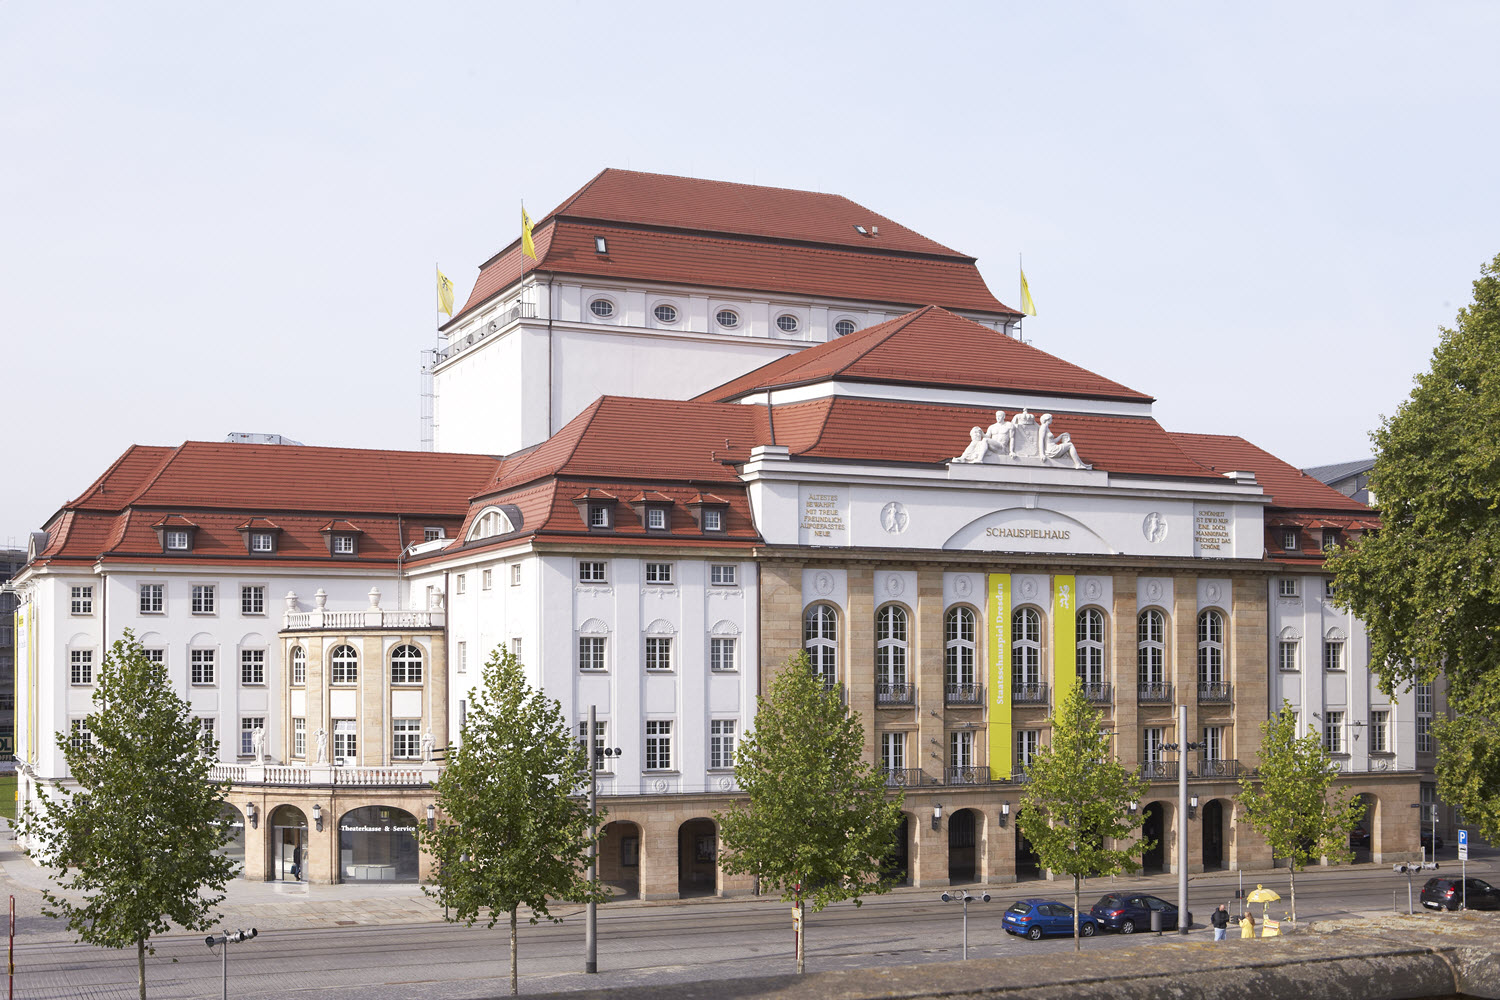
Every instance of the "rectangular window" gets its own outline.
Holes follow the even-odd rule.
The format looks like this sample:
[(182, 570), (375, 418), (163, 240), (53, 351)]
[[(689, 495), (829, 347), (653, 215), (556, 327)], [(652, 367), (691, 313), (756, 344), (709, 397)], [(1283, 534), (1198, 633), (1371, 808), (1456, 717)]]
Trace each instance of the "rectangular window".
[(736, 639), (732, 637), (712, 637), (710, 641), (710, 664), (711, 670), (717, 672), (736, 670)]
[(457, 644), (456, 655), (457, 659), (456, 668), (456, 673), (465, 673), (467, 666), (467, 645), (466, 641), (459, 641)]
[(265, 615), (265, 587), (261, 585), (248, 585), (241, 587), (241, 609), (243, 615)]
[(305, 717), (293, 717), (292, 722), (292, 758), (303, 759), (306, 755), (306, 740), (307, 730)]
[(1015, 735), (1016, 763), (1017, 769), (1022, 770), (1029, 766), (1039, 749), (1040, 745), (1040, 730), (1018, 730)]
[(1283, 597), (1294, 597), (1298, 596), (1298, 582), (1296, 578), (1279, 578), (1278, 583), (1278, 596)]
[(196, 685), (212, 685), (215, 681), (215, 652), (211, 649), (192, 649), (190, 653), (191, 682)]
[(256, 729), (265, 729), (265, 717), (241, 717), (241, 735), (240, 756), (251, 756), (254, 752), (254, 733)]
[(1149, 727), (1144, 730), (1143, 755), (1143, 764), (1160, 764), (1163, 759), (1164, 728), (1158, 727)]
[(1299, 532), (1295, 529), (1283, 529), (1283, 549), (1286, 551), (1295, 551), (1299, 549), (1300, 545)]
[(481, 588), (486, 591), (491, 590), (492, 586), (493, 570), (488, 568), (481, 571)]
[(667, 513), (664, 509), (658, 508), (650, 508), (647, 512), (647, 528), (653, 530), (665, 530), (667, 527)]
[(147, 648), (143, 650), (146, 660), (159, 665), (164, 664), (165, 660), (165, 650), (161, 648)]
[(952, 768), (967, 768), (973, 766), (973, 731), (950, 731), (948, 735), (949, 741), (948, 766)]
[(606, 669), (605, 658), (605, 651), (606, 637), (600, 636), (580, 636), (579, 641), (579, 669), (583, 671), (602, 671)]
[(1416, 751), (1420, 753), (1430, 753), (1434, 750), (1431, 730), (1433, 715), (1433, 687), (1431, 683), (1419, 683), (1414, 686), (1415, 706)]
[(437, 527), (429, 526), (424, 528), (424, 542), (429, 542), (441, 539), (445, 537), (445, 532), (443, 527)]
[(215, 610), (215, 585), (193, 585), (191, 589), (191, 613), (196, 614), (213, 614)]
[(156, 583), (140, 584), (139, 591), (139, 614), (162, 614), (164, 609), (164, 585)]
[(709, 756), (709, 768), (714, 769), (730, 769), (734, 767), (734, 760), (736, 733), (736, 720), (728, 719), (716, 719), (711, 721)]
[(1381, 754), (1390, 753), (1389, 728), (1389, 710), (1377, 710), (1370, 713), (1370, 752)]
[(255, 553), (269, 553), (274, 551), (274, 534), (263, 532), (253, 532), (250, 537), (250, 552)]
[(649, 671), (668, 671), (672, 669), (672, 641), (670, 637), (651, 636), (645, 639), (645, 668)]
[(1340, 671), (1344, 669), (1344, 642), (1340, 640), (1326, 640), (1324, 646), (1324, 670), (1329, 671)]
[(265, 651), (256, 649), (241, 650), (242, 685), (265, 685)]
[(588, 722), (584, 721), (578, 724), (578, 738), (586, 753), (592, 752), (594, 758), (593, 763), (595, 772), (612, 772), (613, 756), (604, 756), (603, 751), (606, 745), (607, 721), (596, 719), (593, 746), (591, 751), (588, 745)]
[(1278, 643), (1278, 663), (1280, 671), (1298, 671), (1298, 642), (1283, 640)]
[(211, 752), (217, 752), (218, 744), (216, 733), (215, 720), (210, 717), (198, 717), (200, 743)]
[(602, 583), (607, 582), (606, 563), (602, 561), (581, 561), (579, 565), (579, 581), (583, 583)]
[(1223, 739), (1224, 731), (1222, 726), (1210, 726), (1203, 729), (1203, 738), (1202, 757), (1208, 761), (1218, 761), (1223, 759)]
[(70, 650), (71, 684), (76, 685), (88, 685), (93, 683), (93, 650)]
[(392, 723), (392, 759), (417, 759), (421, 756), (420, 745), (421, 740), (420, 727), (420, 719), (394, 719)]
[(519, 637), (512, 637), (510, 641), (511, 654), (518, 660), (522, 660), (522, 639)]
[(881, 736), (881, 762), (883, 770), (890, 772), (901, 771), (906, 768), (905, 748), (906, 744), (906, 732), (883, 732)]
[(86, 719), (72, 719), (70, 730), (70, 745), (75, 748), (92, 745), (93, 741), (93, 734), (88, 728)]
[(189, 547), (190, 537), (188, 532), (183, 530), (166, 530), (165, 535), (165, 549), (173, 551), (186, 551)]
[(1330, 578), (1324, 580), (1324, 597), (1334, 597), (1336, 593), (1336, 588), (1334, 580)]
[(1340, 533), (1335, 529), (1324, 529), (1322, 533), (1322, 550), (1328, 551), (1336, 547), (1340, 544)]
[(510, 566), (510, 585), (514, 587), (521, 585), (521, 578), (522, 576), (521, 565), (518, 563)]
[(645, 567), (645, 582), (651, 584), (670, 585), (672, 581), (672, 564), (664, 562), (646, 562)]
[(723, 530), (723, 512), (715, 509), (705, 509), (703, 512), (703, 529), (706, 531), (719, 531)]
[(672, 722), (663, 720), (648, 720), (646, 723), (645, 770), (670, 770), (672, 766)]
[(332, 553), (336, 555), (351, 555), (355, 554), (356, 548), (355, 536), (345, 534), (343, 535), (334, 535), (332, 539)]
[(710, 564), (710, 584), (717, 586), (734, 586), (737, 582), (737, 566), (733, 564)]
[(1343, 754), (1345, 750), (1344, 729), (1344, 711), (1326, 711), (1324, 721), (1324, 749), (1330, 754)]
[(75, 615), (92, 615), (93, 586), (89, 585), (71, 587), (71, 613)]
[(602, 505), (594, 505), (589, 507), (589, 528), (608, 528), (610, 523), (609, 516), (609, 508)]
[(335, 760), (350, 764), (356, 763), (357, 749), (357, 735), (355, 719), (333, 719), (333, 755)]
[(455, 580), (456, 594), (461, 595), (466, 594), (466, 574), (461, 573), (456, 576)]

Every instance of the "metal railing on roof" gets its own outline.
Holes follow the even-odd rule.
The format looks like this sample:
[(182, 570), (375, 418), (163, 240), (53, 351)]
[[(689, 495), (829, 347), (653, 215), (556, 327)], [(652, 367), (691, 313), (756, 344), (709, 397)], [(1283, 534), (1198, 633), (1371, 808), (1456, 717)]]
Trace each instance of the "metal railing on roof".
[(468, 349), (484, 339), (503, 330), (520, 319), (525, 318), (536, 318), (536, 306), (531, 303), (520, 303), (482, 323), (466, 335), (450, 341), (447, 346), (434, 352), (436, 362), (441, 362)]

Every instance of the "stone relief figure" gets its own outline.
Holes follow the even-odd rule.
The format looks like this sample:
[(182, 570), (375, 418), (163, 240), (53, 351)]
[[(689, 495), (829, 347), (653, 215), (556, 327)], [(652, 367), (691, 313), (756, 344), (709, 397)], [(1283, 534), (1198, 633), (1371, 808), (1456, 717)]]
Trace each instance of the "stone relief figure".
[(1014, 457), (1014, 435), (1015, 425), (1005, 419), (1005, 414), (1003, 410), (996, 410), (995, 415), (995, 423), (990, 426), (986, 433), (991, 451), (998, 455), (1003, 452), (1007, 457)]
[(1065, 432), (1054, 436), (1049, 429), (1053, 418), (1052, 414), (1042, 414), (1039, 425), (1041, 435), (1039, 446), (1043, 460), (1060, 460), (1065, 456), (1071, 458), (1075, 469), (1089, 468), (1081, 460), (1069, 434)]
[(1003, 409), (995, 412), (996, 421), (986, 431), (974, 426), (970, 431), (970, 441), (963, 453), (953, 462), (968, 464), (998, 464), (1017, 463), (1033, 465), (1051, 465), (1070, 460), (1076, 469), (1087, 469), (1092, 467), (1082, 462), (1068, 432), (1054, 435), (1051, 431), (1052, 414), (1043, 414), (1040, 421), (1025, 408), (1007, 421)]
[(328, 735), (325, 729), (321, 728), (316, 731), (316, 763), (328, 763)]
[(257, 764), (263, 763), (265, 758), (265, 744), (266, 736), (264, 727), (257, 727), (252, 730), (251, 739), (253, 756)]
[(955, 461), (964, 463), (977, 464), (983, 462), (990, 449), (990, 442), (983, 429), (975, 425), (971, 430), (971, 441), (962, 454)]
[(433, 757), (434, 747), (434, 739), (431, 731), (429, 728), (422, 736), (420, 740), (420, 754), (423, 761), (431, 761)]

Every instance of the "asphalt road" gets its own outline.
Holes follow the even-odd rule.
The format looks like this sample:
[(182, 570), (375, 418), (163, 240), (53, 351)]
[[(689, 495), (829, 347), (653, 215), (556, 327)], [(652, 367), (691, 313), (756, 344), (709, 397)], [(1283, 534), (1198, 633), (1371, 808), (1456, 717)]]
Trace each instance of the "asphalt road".
[[(581, 907), (559, 908), (562, 925), (522, 925), (519, 938), (522, 993), (742, 977), (794, 971), (789, 905), (768, 899), (691, 901), (669, 906), (603, 906), (599, 918), (599, 974), (583, 975), (583, 920)], [(291, 997), (327, 1000), (496, 997), (508, 992), (507, 935), (503, 924), (491, 930), (438, 923), (265, 932), (252, 941), (229, 946), (229, 996), (258, 998)], [(808, 969), (813, 971), (958, 960), (962, 951), (962, 906), (938, 901), (941, 890), (904, 890), (868, 900), (861, 908), (839, 903), (808, 919)], [(16, 998), (133, 998), (135, 955), (74, 944), (18, 945)], [(1406, 879), (1385, 869), (1315, 871), (1298, 877), (1298, 914), (1302, 921), (1367, 912), (1406, 908)], [(1001, 932), (1003, 907), (1017, 898), (1037, 896), (1069, 900), (1070, 888), (1060, 881), (990, 887), (993, 902), (969, 904), (969, 957), (1035, 956), (1073, 947), (1072, 939), (1022, 940)], [(150, 996), (163, 1000), (220, 996), (221, 959), (198, 936), (164, 938), (148, 964)], [(1199, 936), (1209, 936), (1204, 924), (1213, 905), (1233, 899), (1237, 876), (1195, 876), (1189, 890)], [(1084, 941), (1087, 951), (1153, 943), (1155, 936), (1139, 933), (1129, 937), (1111, 934)], [(1117, 883), (1175, 899), (1176, 881), (1129, 879)], [(1106, 879), (1089, 883), (1083, 895), (1085, 908), (1110, 888)], [(1287, 896), (1285, 872), (1256, 877)], [(1471, 864), (1470, 872), (1494, 881), (1492, 861)], [(1272, 916), (1286, 906), (1273, 903)]]

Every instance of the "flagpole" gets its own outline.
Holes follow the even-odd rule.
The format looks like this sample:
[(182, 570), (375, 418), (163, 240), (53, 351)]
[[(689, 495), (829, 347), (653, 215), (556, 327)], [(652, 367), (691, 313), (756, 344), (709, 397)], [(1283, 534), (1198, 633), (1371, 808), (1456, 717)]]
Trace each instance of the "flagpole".
[(1020, 291), (1018, 291), (1018, 296), (1021, 300), (1021, 316), (1018, 320), (1017, 328), (1019, 341), (1024, 344), (1024, 332), (1023, 328), (1024, 324), (1025, 309), (1024, 296), (1024, 266), (1021, 252), (1018, 252), (1018, 279)]

